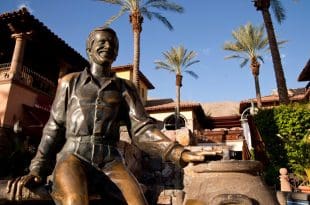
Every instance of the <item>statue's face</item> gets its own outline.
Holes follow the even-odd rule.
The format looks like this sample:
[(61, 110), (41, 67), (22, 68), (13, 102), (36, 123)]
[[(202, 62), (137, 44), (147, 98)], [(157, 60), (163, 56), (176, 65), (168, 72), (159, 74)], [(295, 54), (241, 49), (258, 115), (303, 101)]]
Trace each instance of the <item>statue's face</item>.
[(116, 37), (112, 34), (106, 31), (100, 31), (96, 32), (94, 37), (94, 41), (91, 48), (89, 52), (92, 61), (100, 65), (102, 65), (107, 63), (112, 64), (116, 57), (118, 52), (117, 43), (118, 43)]

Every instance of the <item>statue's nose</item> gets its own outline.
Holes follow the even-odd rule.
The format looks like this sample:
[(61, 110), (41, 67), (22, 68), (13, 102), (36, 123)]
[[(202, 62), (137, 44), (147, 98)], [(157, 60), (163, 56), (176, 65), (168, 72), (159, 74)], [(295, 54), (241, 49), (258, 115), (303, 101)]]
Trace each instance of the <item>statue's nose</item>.
[(108, 41), (107, 40), (104, 44), (105, 49), (106, 48), (110, 48), (111, 46), (110, 42)]

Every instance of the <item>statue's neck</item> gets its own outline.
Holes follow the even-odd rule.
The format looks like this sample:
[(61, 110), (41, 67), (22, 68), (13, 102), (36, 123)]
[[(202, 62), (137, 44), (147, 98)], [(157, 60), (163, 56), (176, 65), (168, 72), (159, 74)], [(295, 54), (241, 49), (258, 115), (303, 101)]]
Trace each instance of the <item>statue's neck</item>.
[(92, 75), (96, 78), (109, 77), (111, 76), (111, 65), (100, 65), (93, 63), (90, 68), (90, 71)]

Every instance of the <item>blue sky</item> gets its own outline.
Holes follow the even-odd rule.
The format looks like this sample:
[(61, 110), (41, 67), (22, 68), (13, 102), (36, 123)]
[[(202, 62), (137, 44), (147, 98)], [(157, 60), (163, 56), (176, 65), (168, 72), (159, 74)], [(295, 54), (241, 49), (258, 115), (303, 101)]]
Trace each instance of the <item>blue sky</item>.
[[(185, 12), (181, 14), (163, 11), (162, 14), (167, 17), (174, 27), (174, 31), (169, 31), (162, 23), (155, 19), (151, 21), (145, 18), (141, 35), (141, 70), (149, 79), (156, 88), (149, 93), (150, 98), (175, 98), (175, 75), (164, 70), (156, 70), (154, 61), (163, 59), (162, 52), (169, 50), (172, 46), (183, 45), (190, 50), (198, 52), (197, 60), (201, 62), (190, 67), (200, 76), (197, 80), (185, 74), (183, 80), (183, 86), (181, 90), (181, 99), (185, 101), (208, 102), (238, 101), (255, 97), (254, 81), (248, 65), (240, 69), (240, 61), (233, 59), (224, 61), (224, 57), (232, 53), (222, 50), (224, 42), (232, 40), (231, 31), (249, 22), (257, 26), (263, 23), (261, 13), (256, 11), (251, 0), (174, 0), (185, 8)], [(92, 29), (103, 24), (107, 19), (118, 12), (119, 7), (93, 0), (55, 0), (51, 1), (33, 0), (1, 0), (0, 7), (0, 13), (16, 10), (22, 5), (27, 5), (34, 16), (42, 22), (61, 38), (82, 55), (86, 58), (85, 44), (88, 34)], [(310, 0), (300, 0), (296, 2), (292, 0), (282, 0), (288, 18), (280, 25), (274, 20), (274, 26), (278, 40), (289, 40), (280, 51), (288, 88), (304, 87), (306, 82), (297, 82), (298, 75), (304, 67), (309, 58), (310, 44), (309, 40), (310, 28)], [(131, 64), (133, 53), (133, 36), (127, 13), (110, 26), (118, 33), (120, 44), (120, 49), (118, 58), (114, 65), (122, 65)], [(274, 73), (270, 55), (266, 53), (264, 57), (265, 63), (261, 65), (260, 76), (261, 95), (269, 95), (276, 86)]]

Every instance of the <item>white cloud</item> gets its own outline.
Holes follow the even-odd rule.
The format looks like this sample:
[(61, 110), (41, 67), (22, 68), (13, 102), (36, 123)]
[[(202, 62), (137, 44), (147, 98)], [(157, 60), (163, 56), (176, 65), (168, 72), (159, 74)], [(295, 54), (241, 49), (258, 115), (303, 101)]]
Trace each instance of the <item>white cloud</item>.
[(210, 48), (204, 48), (203, 47), (202, 52), (205, 56), (209, 56), (210, 54)]

